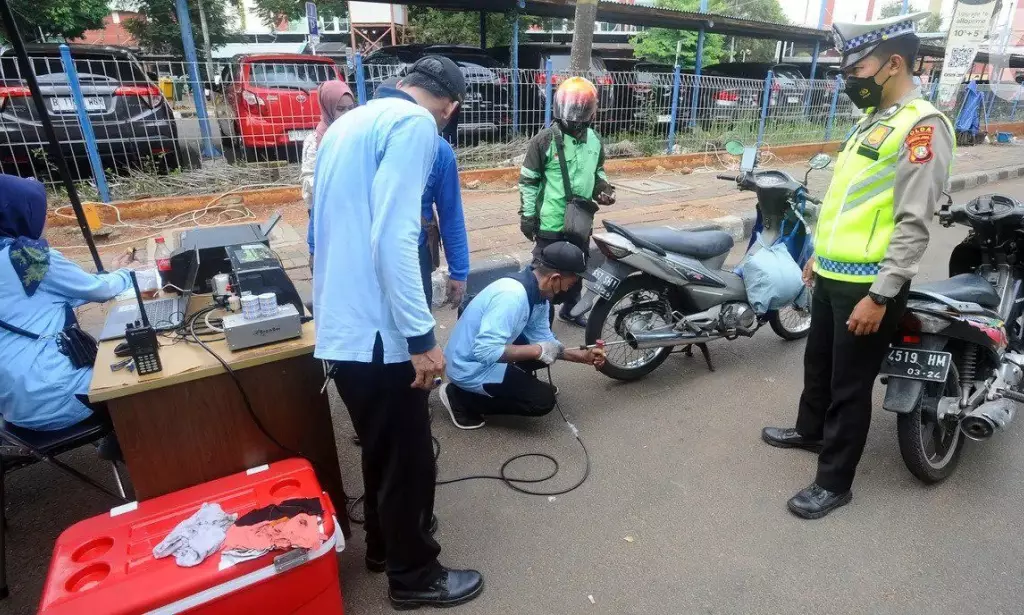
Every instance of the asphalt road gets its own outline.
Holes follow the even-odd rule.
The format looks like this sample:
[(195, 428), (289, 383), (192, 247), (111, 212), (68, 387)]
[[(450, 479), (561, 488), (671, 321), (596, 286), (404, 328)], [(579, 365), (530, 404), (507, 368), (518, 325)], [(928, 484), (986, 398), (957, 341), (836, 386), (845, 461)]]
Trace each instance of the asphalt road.
[[(752, 339), (713, 345), (717, 373), (708, 373), (701, 359), (675, 355), (643, 382), (623, 385), (576, 365), (558, 365), (554, 371), (564, 409), (579, 428), (592, 456), (592, 476), (578, 491), (552, 499), (520, 495), (493, 481), (478, 481), (437, 488), (438, 537), (444, 564), (477, 567), (486, 575), (486, 591), (476, 602), (458, 608), (459, 614), (758, 614), (819, 613), (840, 614), (1024, 614), (1024, 544), (1019, 529), (1024, 519), (1024, 428), (1018, 422), (986, 444), (969, 443), (957, 473), (943, 485), (923, 487), (905, 470), (897, 448), (894, 415), (877, 411), (850, 505), (820, 521), (801, 521), (786, 511), (785, 500), (814, 479), (815, 458), (810, 453), (769, 448), (758, 439), (762, 425), (791, 425), (801, 382), (802, 343), (785, 343), (766, 328)], [(8, 478), (9, 561), (12, 597), (0, 605), (3, 614), (31, 613), (36, 606), (54, 539), (67, 524), (105, 511), (112, 503), (50, 468), (38, 464)], [(581, 470), (581, 452), (557, 414), (535, 420), (492, 421), (478, 432), (455, 431), (435, 398), (434, 428), (441, 445), (441, 477), (495, 472), (510, 455), (532, 451), (552, 453), (563, 465), (553, 487), (572, 485)], [(346, 611), (355, 614), (391, 612), (385, 600), (386, 580), (362, 569), (363, 538), (358, 531), (341, 557)], [(350, 493), (360, 493), (357, 450), (350, 442), (350, 422), (335, 398), (335, 423), (344, 474)], [(924, 279), (943, 278), (947, 254), (966, 231), (937, 227), (921, 273)], [(108, 470), (81, 452), (70, 459), (105, 480)], [(1024, 198), (1024, 180), (989, 187)], [(560, 331), (568, 342), (581, 338), (578, 330)], [(521, 472), (544, 469), (526, 462)]]

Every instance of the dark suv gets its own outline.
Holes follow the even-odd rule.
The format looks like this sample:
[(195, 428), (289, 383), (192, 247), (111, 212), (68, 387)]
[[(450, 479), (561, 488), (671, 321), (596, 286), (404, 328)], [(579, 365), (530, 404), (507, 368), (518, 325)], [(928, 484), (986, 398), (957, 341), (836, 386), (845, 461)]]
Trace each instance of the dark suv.
[[(123, 48), (110, 46), (70, 45), (71, 52), (79, 77), (86, 108), (96, 137), (99, 153), (105, 164), (119, 166), (149, 161), (162, 171), (177, 169), (184, 161), (192, 162), (199, 154), (187, 155), (188, 149), (179, 149), (173, 112), (157, 86), (131, 52)], [(11, 47), (2, 47), (0, 51), (0, 166), (7, 170), (37, 173), (35, 169), (44, 168), (46, 139), (38, 119), (38, 113)], [(69, 165), (82, 170), (88, 169), (86, 147), (57, 44), (26, 45), (49, 115)]]
[[(568, 45), (527, 43), (519, 46), (519, 67), (523, 75), (520, 87), (520, 110), (521, 122), (529, 133), (535, 132), (543, 125), (547, 82), (546, 71), (546, 62), (550, 59), (552, 63), (552, 86), (554, 90), (569, 75), (571, 51)], [(595, 50), (592, 55), (591, 68), (587, 76), (597, 88), (599, 96), (598, 125), (605, 132), (629, 125), (632, 121), (629, 111), (620, 107), (615, 78), (609, 71), (601, 54)], [(506, 66), (510, 66), (511, 54), (509, 47), (495, 47), (488, 51), (493, 57)]]
[(511, 93), (508, 84), (507, 70), (480, 48), (464, 46), (432, 45), (400, 45), (384, 47), (367, 56), (363, 61), (368, 96), (372, 97), (376, 88), (388, 78), (405, 76), (416, 61), (427, 55), (437, 55), (449, 58), (461, 68), (465, 77), (467, 89), (466, 97), (460, 109), (457, 128), (458, 132), (475, 136), (492, 135), (502, 139), (506, 136), (512, 123), (511, 110)]

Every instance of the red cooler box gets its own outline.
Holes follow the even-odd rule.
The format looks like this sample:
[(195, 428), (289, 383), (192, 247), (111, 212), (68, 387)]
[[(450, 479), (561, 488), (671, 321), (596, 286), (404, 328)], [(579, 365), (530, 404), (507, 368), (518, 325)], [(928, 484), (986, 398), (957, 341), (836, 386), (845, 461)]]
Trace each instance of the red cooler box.
[[(343, 609), (336, 552), (345, 545), (334, 516), (334, 507), (321, 488), (309, 463), (301, 459), (289, 459), (143, 502), (129, 504), (71, 526), (57, 539), (38, 613), (46, 615), (133, 615), (145, 613), (204, 615), (342, 615)], [(220, 570), (220, 551), (211, 555), (200, 565), (190, 568), (178, 567), (173, 556), (156, 560), (151, 551), (180, 522), (195, 513), (204, 502), (219, 503), (225, 512), (240, 514), (288, 499), (319, 497), (324, 509), (323, 532), (328, 538), (321, 547), (298, 558), (296, 552), (275, 551), (256, 559)]]

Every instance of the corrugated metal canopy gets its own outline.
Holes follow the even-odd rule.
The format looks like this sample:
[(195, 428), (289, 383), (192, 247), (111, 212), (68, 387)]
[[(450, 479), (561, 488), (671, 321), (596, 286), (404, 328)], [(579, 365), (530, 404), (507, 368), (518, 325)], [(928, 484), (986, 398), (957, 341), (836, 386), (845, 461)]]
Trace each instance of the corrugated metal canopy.
[[(795, 42), (823, 42), (831, 46), (831, 31), (736, 18), (724, 15), (706, 14), (627, 4), (601, 0), (598, 11), (598, 20), (606, 22), (628, 24), (647, 27), (659, 27), (682, 30), (697, 30), (704, 26), (709, 33)], [(466, 11), (506, 12), (516, 8), (517, 0), (402, 0), (403, 4)], [(571, 18), (575, 15), (575, 2), (571, 0), (526, 0), (523, 13), (540, 17)], [(387, 0), (366, 0), (371, 2), (388, 3)]]

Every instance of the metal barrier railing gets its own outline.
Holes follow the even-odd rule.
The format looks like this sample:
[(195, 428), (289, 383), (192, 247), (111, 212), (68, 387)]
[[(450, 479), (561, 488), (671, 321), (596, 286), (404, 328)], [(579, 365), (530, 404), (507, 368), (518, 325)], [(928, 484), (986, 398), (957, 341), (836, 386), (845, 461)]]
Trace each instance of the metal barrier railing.
[[(221, 65), (209, 76), (205, 63), (192, 67), (183, 62), (161, 64), (166, 76), (157, 80), (136, 61), (80, 57), (63, 59), (56, 54), (31, 58), (52, 119), (74, 174), (93, 188), (83, 187), (87, 199), (126, 199), (134, 196), (215, 192), (249, 184), (297, 183), (302, 144), (320, 120), (317, 86), (330, 79), (345, 79), (362, 102), (372, 98), (383, 83), (404, 76), (408, 64), (357, 60), (353, 71), (324, 57), (306, 56), (294, 62), (257, 61)], [(762, 81), (705, 75), (638, 71), (586, 74), (598, 89), (599, 109), (594, 128), (601, 134), (609, 158), (718, 150), (727, 139), (772, 146), (840, 139), (855, 122), (855, 111), (839, 80), (801, 80), (771, 75)], [(552, 121), (552, 93), (570, 74), (550, 69), (513, 71), (496, 65), (464, 67), (468, 93), (455, 124), (444, 133), (455, 147), (461, 168), (519, 165), (529, 139)], [(13, 57), (0, 57), (0, 169), (53, 182), (37, 114)], [(995, 94), (986, 90), (983, 121), (1015, 121), (1023, 89), (1014, 84)], [(203, 156), (197, 102), (202, 102), (208, 112), (214, 151)], [(195, 97), (189, 86), (189, 68), (197, 70), (205, 89)], [(950, 116), (959, 112), (964, 92)], [(68, 74), (71, 61), (78, 77)]]

